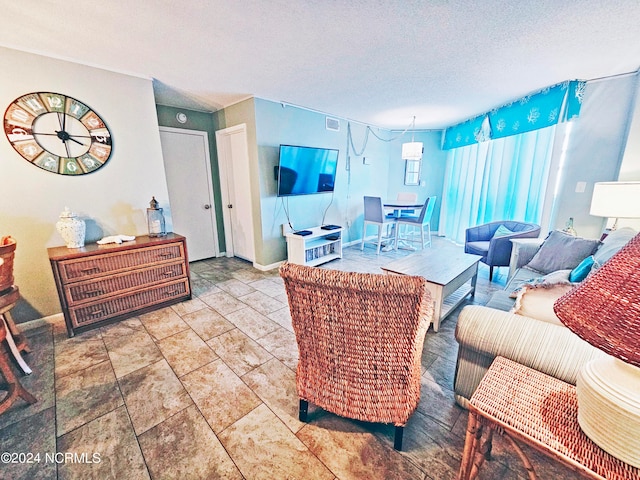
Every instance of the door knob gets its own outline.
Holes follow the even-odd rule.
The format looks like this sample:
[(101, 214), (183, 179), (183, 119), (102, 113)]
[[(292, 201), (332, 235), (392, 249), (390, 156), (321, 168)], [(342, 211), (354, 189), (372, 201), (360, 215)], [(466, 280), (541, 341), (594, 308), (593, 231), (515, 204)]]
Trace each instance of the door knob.
[(211, 207), (211, 205), (209, 204), (205, 204), (204, 207), (206, 209), (210, 209)]

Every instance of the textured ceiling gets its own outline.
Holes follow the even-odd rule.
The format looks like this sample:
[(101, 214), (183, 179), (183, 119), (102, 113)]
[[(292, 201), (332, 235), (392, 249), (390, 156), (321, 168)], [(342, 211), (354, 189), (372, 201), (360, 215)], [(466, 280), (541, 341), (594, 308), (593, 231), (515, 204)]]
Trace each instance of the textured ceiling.
[(314, 1), (256, 0), (113, 0), (92, 3), (82, 0), (4, 0), (0, 9), (0, 45), (153, 78), (157, 103), (211, 112), (251, 96), (298, 105), (344, 118), (387, 128), (406, 128), (415, 115), (417, 128), (437, 128), (450, 125), (541, 88), (567, 79), (593, 79), (637, 70), (640, 65), (640, 0), (521, 0), (503, 1), (319, 0)]

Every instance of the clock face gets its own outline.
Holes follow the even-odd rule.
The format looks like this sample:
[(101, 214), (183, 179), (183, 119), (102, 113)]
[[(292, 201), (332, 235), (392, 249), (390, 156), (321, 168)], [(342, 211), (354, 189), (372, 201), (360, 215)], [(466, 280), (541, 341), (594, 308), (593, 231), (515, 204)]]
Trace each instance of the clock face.
[(48, 92), (37, 92), (21, 96), (11, 103), (5, 112), (4, 121), (4, 131), (13, 148), (26, 160), (44, 170), (64, 175), (78, 175), (90, 173), (102, 167), (110, 158), (112, 149), (112, 139), (110, 131), (100, 116), (83, 103), (67, 95)]

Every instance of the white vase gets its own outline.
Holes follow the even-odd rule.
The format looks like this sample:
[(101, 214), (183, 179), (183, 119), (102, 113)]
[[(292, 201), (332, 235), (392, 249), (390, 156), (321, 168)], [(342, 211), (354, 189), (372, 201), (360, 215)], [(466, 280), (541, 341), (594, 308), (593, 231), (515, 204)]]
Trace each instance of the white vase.
[(78, 218), (76, 214), (65, 207), (64, 211), (60, 214), (59, 220), (56, 224), (57, 231), (59, 232), (66, 244), (67, 248), (79, 248), (84, 246), (86, 226), (84, 220)]

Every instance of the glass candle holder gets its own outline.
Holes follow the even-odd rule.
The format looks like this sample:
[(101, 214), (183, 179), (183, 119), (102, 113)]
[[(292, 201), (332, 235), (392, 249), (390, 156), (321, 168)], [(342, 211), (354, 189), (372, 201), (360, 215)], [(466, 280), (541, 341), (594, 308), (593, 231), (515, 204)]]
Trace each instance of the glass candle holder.
[(158, 207), (158, 201), (153, 196), (148, 209), (147, 207), (147, 218), (149, 237), (158, 237), (166, 235), (165, 221), (163, 213), (163, 209)]

